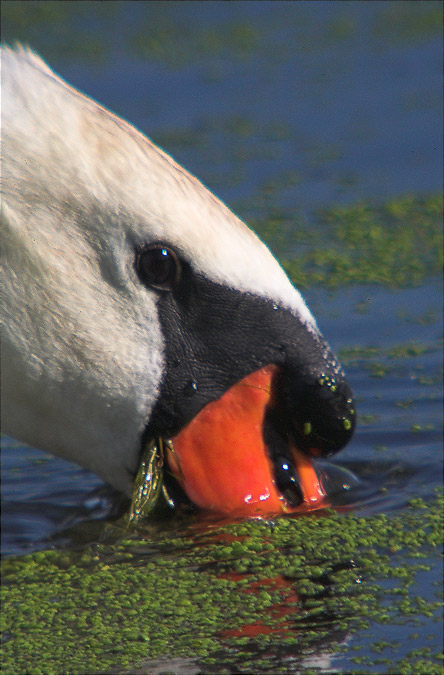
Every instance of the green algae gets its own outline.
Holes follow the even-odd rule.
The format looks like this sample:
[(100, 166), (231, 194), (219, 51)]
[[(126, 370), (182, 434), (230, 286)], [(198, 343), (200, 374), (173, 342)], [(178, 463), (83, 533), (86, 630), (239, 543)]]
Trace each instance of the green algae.
[[(405, 433), (414, 434), (421, 438), (421, 442), (428, 444), (432, 438), (440, 447), (440, 420), (438, 412), (436, 418), (424, 420), (420, 412), (424, 401), (441, 400), (442, 363), (439, 357), (442, 352), (441, 341), (432, 339), (424, 342), (418, 340), (377, 347), (373, 345), (352, 345), (339, 350), (340, 359), (349, 374), (365, 372), (376, 384), (380, 382), (384, 386), (401, 386), (403, 394), (391, 401), (389, 408), (381, 408), (377, 393), (375, 402), (370, 404), (370, 410), (362, 401), (358, 403), (358, 414), (360, 427), (366, 428), (377, 426), (387, 428), (392, 424), (401, 425)], [(435, 354), (439, 361), (434, 375), (423, 375), (423, 359), (430, 354)], [(378, 452), (387, 451), (386, 444), (378, 444), (373, 448)], [(396, 416), (388, 421), (385, 417), (388, 413)], [(413, 397), (412, 382), (416, 393)]]
[[(62, 3), (57, 0), (3, 0), (2, 5), (2, 38), (8, 41), (16, 39), (33, 44), (47, 56), (52, 53), (74, 58), (100, 62), (109, 58), (111, 52), (109, 35), (121, 34), (119, 41), (127, 52), (138, 57), (156, 61), (172, 69), (182, 69), (192, 64), (204, 65), (207, 79), (216, 80), (224, 78), (220, 60), (243, 61), (254, 56), (266, 55), (269, 69), (278, 61), (300, 51), (311, 52), (355, 42), (371, 40), (376, 50), (389, 49), (396, 45), (411, 45), (441, 35), (442, 7), (438, 2), (406, 2), (386, 3), (384, 7), (363, 22), (352, 3), (347, 3), (347, 10), (337, 11), (332, 17), (309, 11), (299, 3), (275, 3), (273, 9), (263, 13), (244, 14), (238, 3), (233, 13), (235, 19), (214, 23), (196, 20), (189, 22), (193, 4), (172, 2), (99, 2), (93, 0), (87, 3), (66, 0)], [(318, 79), (323, 83), (328, 72), (326, 62)], [(102, 31), (97, 31), (97, 24), (102, 25)], [(285, 39), (281, 34), (285, 25)], [(332, 62), (332, 68), (337, 68), (337, 64)], [(48, 41), (48, 29), (52, 39)]]
[[(95, 22), (102, 22), (104, 30), (115, 22), (118, 4), (97, 2), (79, 3), (74, 0), (66, 0), (62, 3), (57, 0), (35, 2), (31, 0), (6, 0), (2, 5), (2, 40), (6, 42), (18, 41), (32, 45), (48, 57), (55, 55), (62, 57), (101, 64), (109, 57), (111, 51), (109, 42), (98, 35)], [(49, 30), (54, 37), (54, 41), (49, 41), (44, 36)]]
[[(47, 551), (3, 561), (2, 616), (3, 647), (2, 672), (38, 674), (120, 672), (159, 657), (192, 657), (204, 672), (234, 672), (285, 672), (285, 662), (277, 655), (290, 654), (294, 660), (320, 650), (347, 655), (348, 643), (357, 648), (360, 632), (375, 624), (419, 623), (436, 615), (440, 602), (422, 597), (416, 585), (417, 575), (430, 572), (442, 537), (442, 500), (439, 496), (429, 503), (414, 498), (400, 515), (378, 515), (364, 518), (357, 515), (341, 515), (328, 510), (297, 518), (282, 518), (271, 521), (248, 520), (226, 525), (196, 521), (181, 532), (166, 528), (155, 536), (140, 529), (135, 536), (112, 546), (92, 545), (82, 551)], [(437, 672), (435, 654), (422, 649), (410, 655), (410, 673)], [(375, 640), (374, 651), (381, 651), (385, 645)], [(388, 660), (397, 667), (395, 650)], [(345, 643), (337, 636), (347, 634)]]
[[(359, 284), (379, 285), (391, 288), (415, 287), (441, 274), (443, 263), (443, 249), (442, 224), (443, 194), (399, 196), (383, 204), (364, 202), (322, 210), (312, 216), (310, 224), (292, 207), (275, 206), (284, 203), (288, 186), (284, 179), (282, 185), (274, 184), (273, 191), (262, 191), (237, 205), (239, 213), (267, 243), (280, 260), (295, 285), (300, 288), (319, 286), (332, 289)], [(366, 303), (356, 308), (358, 312), (369, 311)], [(426, 322), (434, 317), (424, 317)]]
[(431, 1), (418, 3), (406, 2), (386, 3), (383, 11), (377, 16), (372, 25), (372, 31), (374, 36), (385, 40), (389, 38), (388, 46), (394, 42), (407, 41), (413, 43), (429, 37), (441, 35), (443, 17), (442, 2)]
[(165, 453), (165, 446), (173, 447), (171, 441), (158, 438), (147, 443), (142, 456), (138, 472), (134, 481), (130, 508), (128, 513), (123, 516), (122, 525), (126, 528), (134, 527), (140, 521), (152, 514), (163, 497), (165, 507), (169, 503), (173, 505), (167, 492), (163, 480), (163, 469)]
[[(208, 59), (219, 59), (228, 53), (233, 60), (243, 61), (256, 52), (262, 36), (260, 28), (241, 18), (213, 25), (184, 22), (181, 10), (175, 3), (104, 2), (92, 1), (85, 3), (69, 0), (61, 3), (57, 0), (12, 0), (5, 0), (2, 4), (3, 39), (7, 41), (17, 40), (32, 43), (46, 55), (55, 54), (71, 59), (88, 60), (97, 64), (109, 59), (112, 50), (106, 33), (118, 33), (123, 23), (127, 29), (120, 35), (127, 53), (137, 57), (159, 62), (171, 68), (183, 68), (187, 65)], [(45, 35), (49, 25), (52, 29), (52, 40), (48, 41)], [(137, 19), (131, 21), (133, 14)]]
[(402, 343), (386, 348), (382, 348), (370, 345), (353, 345), (342, 348), (339, 353), (342, 361), (348, 364), (354, 362), (367, 360), (384, 356), (390, 359), (401, 359), (421, 357), (425, 354), (441, 348), (441, 345), (428, 343), (421, 343), (416, 340), (411, 342)]
[(247, 21), (239, 20), (227, 22), (220, 26), (184, 26), (177, 15), (168, 15), (164, 10), (158, 13), (152, 8), (150, 13), (146, 14), (135, 31), (128, 43), (129, 51), (139, 57), (157, 60), (173, 68), (182, 68), (187, 64), (192, 63), (201, 58), (219, 58), (228, 52), (233, 59), (243, 60), (256, 51), (260, 38), (260, 34), (256, 27)]
[(397, 288), (420, 285), (426, 280), (441, 273), (443, 263), (442, 256), (442, 194), (423, 197), (408, 195), (380, 205), (362, 204), (333, 208), (318, 214), (322, 245), (310, 247), (308, 251), (283, 260), (284, 266), (296, 285), (300, 287), (319, 285), (331, 288), (357, 284), (374, 284)]

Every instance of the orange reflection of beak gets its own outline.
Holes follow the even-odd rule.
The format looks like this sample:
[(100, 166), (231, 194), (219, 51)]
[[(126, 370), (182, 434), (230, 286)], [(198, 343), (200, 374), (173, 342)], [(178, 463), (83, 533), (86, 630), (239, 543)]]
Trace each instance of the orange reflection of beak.
[(276, 486), (272, 461), (265, 445), (263, 430), (265, 414), (268, 406), (273, 405), (273, 388), (278, 366), (267, 365), (234, 385), (219, 399), (206, 405), (198, 414), (172, 441), (174, 450), (168, 449), (167, 458), (170, 469), (192, 502), (202, 509), (227, 515), (242, 516), (268, 516), (276, 514), (318, 508), (324, 505), (325, 495), (311, 459), (292, 446), (289, 451), (296, 470), (304, 501), (298, 507), (290, 507)]

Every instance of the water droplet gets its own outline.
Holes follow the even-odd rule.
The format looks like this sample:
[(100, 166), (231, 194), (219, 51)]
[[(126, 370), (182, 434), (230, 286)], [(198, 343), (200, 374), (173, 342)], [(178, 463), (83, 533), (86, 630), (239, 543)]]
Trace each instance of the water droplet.
[(197, 384), (194, 380), (190, 380), (184, 388), (183, 392), (185, 396), (190, 396), (194, 394), (198, 389), (198, 385)]

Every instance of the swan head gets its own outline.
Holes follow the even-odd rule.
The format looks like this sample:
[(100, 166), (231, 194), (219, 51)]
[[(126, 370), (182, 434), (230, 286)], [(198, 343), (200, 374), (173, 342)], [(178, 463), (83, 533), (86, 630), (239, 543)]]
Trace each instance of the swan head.
[[(181, 476), (184, 490), (199, 493), (194, 499), (199, 505), (200, 486), (193, 477), (215, 450), (222, 427), (231, 427), (241, 439), (247, 423), (238, 407), (249, 398), (239, 384), (266, 396), (250, 405), (258, 412), (253, 442), (268, 435), (270, 439), (245, 462), (235, 463), (245, 450), (240, 442), (226, 455), (232, 478), (241, 472), (246, 476), (258, 459), (257, 452), (267, 456), (264, 471), (281, 504), (285, 502), (280, 484), (297, 479), (311, 455), (325, 456), (340, 449), (350, 439), (355, 423), (354, 403), (342, 369), (301, 297), (267, 247), (221, 201), (139, 131), (63, 81), (35, 53), (20, 47), (3, 49), (2, 119), (3, 133), (2, 217), (3, 321), (3, 423), (5, 432), (34, 446), (81, 464), (121, 491), (130, 494), (144, 441), (157, 437), (176, 439), (177, 454), (169, 458), (170, 470)], [(212, 430), (198, 459), (185, 451), (209, 425)], [(286, 475), (288, 451), (275, 449), (289, 443), (296, 450), (300, 468)], [(208, 463), (205, 480), (220, 469), (223, 457)], [(203, 411), (213, 410), (217, 413), (202, 427)], [(224, 492), (223, 471), (214, 490)], [(188, 432), (197, 423), (195, 434)]]

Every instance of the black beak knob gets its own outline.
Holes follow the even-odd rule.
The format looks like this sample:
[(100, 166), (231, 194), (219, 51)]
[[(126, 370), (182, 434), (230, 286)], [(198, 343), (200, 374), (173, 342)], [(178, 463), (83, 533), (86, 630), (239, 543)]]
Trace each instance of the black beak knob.
[(341, 450), (350, 441), (356, 425), (356, 412), (352, 394), (348, 385), (341, 375), (333, 375), (321, 374), (315, 377), (285, 374), (282, 390), (292, 424), (292, 428), (290, 432), (293, 437), (296, 447), (312, 456), (327, 457)]

